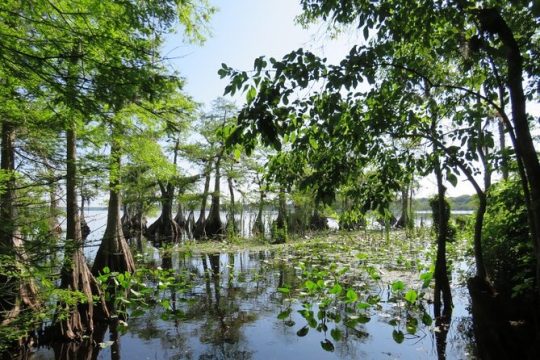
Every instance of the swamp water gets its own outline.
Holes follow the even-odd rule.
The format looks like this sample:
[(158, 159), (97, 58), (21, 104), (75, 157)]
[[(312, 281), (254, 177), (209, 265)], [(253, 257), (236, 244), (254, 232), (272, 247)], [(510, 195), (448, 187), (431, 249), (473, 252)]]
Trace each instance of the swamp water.
[(37, 348), (29, 359), (336, 359), (431, 359), (435, 358), (462, 359), (473, 357), (472, 320), (467, 309), (469, 301), (466, 288), (462, 284), (463, 273), (469, 271), (455, 254), (452, 284), (454, 309), (449, 329), (438, 328), (432, 318), (431, 289), (428, 284), (432, 275), (430, 269), (433, 245), (428, 233), (413, 240), (406, 239), (401, 232), (392, 233), (391, 241), (386, 243), (379, 232), (335, 233), (282, 246), (270, 245), (242, 251), (239, 245), (214, 244), (186, 251), (185, 244), (173, 249), (168, 256), (150, 246), (145, 247), (144, 262), (149, 269), (159, 267), (171, 270), (171, 281), (181, 285), (172, 290), (161, 283), (147, 283), (157, 291), (154, 304), (143, 309), (128, 309), (129, 317), (114, 330), (104, 329), (93, 344), (69, 345)]

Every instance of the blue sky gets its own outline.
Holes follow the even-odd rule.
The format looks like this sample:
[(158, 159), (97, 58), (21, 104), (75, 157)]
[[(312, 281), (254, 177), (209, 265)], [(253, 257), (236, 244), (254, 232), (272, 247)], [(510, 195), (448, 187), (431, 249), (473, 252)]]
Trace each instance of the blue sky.
[(208, 104), (214, 99), (223, 95), (223, 89), (227, 84), (227, 80), (220, 80), (217, 72), (223, 63), (241, 70), (251, 70), (256, 57), (264, 55), (280, 58), (287, 53), (300, 47), (304, 47), (337, 61), (350, 49), (351, 41), (343, 38), (337, 41), (321, 40), (325, 33), (318, 28), (305, 29), (295, 24), (294, 17), (302, 12), (298, 0), (274, 0), (270, 1), (256, 0), (216, 0), (211, 2), (219, 8), (210, 25), (212, 34), (203, 46), (188, 45), (184, 44), (181, 34), (170, 36), (164, 47), (164, 53), (173, 58), (170, 62), (172, 67), (187, 79), (186, 92), (192, 96), (196, 101)]

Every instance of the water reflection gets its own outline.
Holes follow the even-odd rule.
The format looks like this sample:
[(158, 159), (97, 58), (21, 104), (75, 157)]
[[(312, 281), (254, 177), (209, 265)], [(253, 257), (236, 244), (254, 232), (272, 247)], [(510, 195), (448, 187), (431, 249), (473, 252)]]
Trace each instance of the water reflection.
[[(429, 303), (423, 298), (421, 307), (413, 309), (381, 282), (371, 283), (365, 273), (353, 268), (344, 276), (345, 282), (358, 290), (358, 300), (348, 302), (345, 294), (341, 300), (324, 303), (324, 297), (334, 298), (327, 287), (325, 296), (299, 295), (305, 291), (306, 271), (299, 267), (300, 261), (292, 251), (279, 254), (273, 251), (200, 254), (193, 255), (183, 252), (164, 252), (160, 258), (155, 258), (156, 264), (178, 275), (188, 273), (194, 284), (187, 290), (164, 290), (159, 300), (167, 299), (171, 310), (165, 311), (158, 304), (139, 317), (127, 319), (127, 330), (115, 323), (98, 330), (91, 341), (79, 344), (60, 344), (53, 347), (55, 359), (225, 359), (312, 358), (346, 359), (355, 358), (388, 358), (415, 359), (419, 358), (462, 359), (470, 347), (470, 338), (461, 334), (471, 326), (465, 296), (457, 294), (453, 322), (444, 327), (436, 320), (432, 325), (423, 323), (422, 314), (431, 312)], [(307, 254), (309, 268), (312, 274), (317, 269), (328, 269), (328, 265), (319, 254)], [(31, 359), (53, 358), (48, 349), (39, 349)], [(281, 288), (297, 289), (295, 295), (277, 291)], [(342, 261), (346, 255), (335, 254), (333, 261)], [(360, 308), (359, 303), (365, 303), (374, 302), (367, 308)], [(436, 325), (440, 331), (432, 331)], [(354, 266), (361, 268), (361, 262)]]

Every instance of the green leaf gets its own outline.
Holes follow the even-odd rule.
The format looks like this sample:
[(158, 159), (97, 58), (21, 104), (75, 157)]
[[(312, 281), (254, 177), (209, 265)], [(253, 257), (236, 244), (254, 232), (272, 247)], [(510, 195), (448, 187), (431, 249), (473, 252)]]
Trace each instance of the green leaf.
[(332, 352), (336, 349), (335, 348), (333, 344), (330, 340), (326, 339), (323, 341), (321, 341), (321, 346), (325, 351)]
[(393, 292), (403, 291), (405, 287), (405, 284), (400, 280), (396, 280), (398, 281), (394, 281), (391, 285), (391, 288)]
[(296, 336), (303, 337), (307, 335), (309, 331), (309, 327), (307, 325), (305, 326), (299, 330), (298, 330), (296, 334), (298, 335)]
[(221, 79), (222, 79), (227, 76), (227, 72), (228, 73), (226, 69), (219, 69), (218, 72), (217, 72)]
[(239, 146), (235, 147), (233, 154), (235, 159), (235, 160), (239, 160), (241, 157), (242, 152), (241, 147), (237, 147)]
[(309, 136), (308, 140), (310, 145), (313, 150), (317, 150), (319, 147), (318, 143), (315, 138), (314, 138), (311, 136)]
[(354, 302), (358, 300), (358, 296), (356, 292), (351, 288), (347, 290), (346, 296), (347, 298), (347, 302)]
[(357, 318), (357, 322), (362, 323), (360, 324), (365, 324), (369, 322), (371, 319), (370, 317), (364, 314), (362, 314)]
[(279, 313), (277, 317), (279, 320), (283, 320), (287, 318), (290, 314), (291, 313), (291, 309), (290, 308), (286, 310)]
[(363, 261), (363, 260), (367, 260), (369, 256), (367, 255), (369, 254), (363, 253), (358, 253), (356, 256), (357, 259)]
[(405, 300), (412, 304), (415, 302), (418, 296), (416, 291), (412, 289), (408, 291), (407, 292), (405, 295)]
[(455, 187), (457, 186), (458, 179), (457, 178), (453, 173), (448, 172), (446, 178), (447, 176), (447, 180)]
[(288, 294), (290, 293), (290, 289), (286, 287), (281, 287), (277, 289), (277, 291), (284, 294)]
[(342, 290), (343, 290), (341, 285), (340, 284), (336, 284), (329, 290), (330, 294), (334, 294), (337, 295), (341, 294)]
[(246, 100), (248, 104), (252, 103), (256, 96), (256, 92), (257, 94), (255, 87), (251, 86), (247, 92), (246, 96)]
[(167, 299), (162, 299), (160, 302), (161, 305), (164, 309), (169, 310), (170, 308), (170, 301)]
[(433, 277), (433, 272), (429, 271), (420, 275), (420, 279), (423, 280), (422, 288), (428, 288)]
[(401, 344), (404, 340), (404, 333), (401, 331), (397, 330), (393, 330), (392, 336), (394, 340), (396, 343)]
[(317, 286), (313, 281), (309, 280), (307, 280), (304, 284), (305, 287), (310, 291), (316, 290)]
[(369, 303), (361, 302), (357, 304), (357, 308), (361, 310), (363, 310), (367, 309), (372, 306)]
[(414, 334), (416, 333), (417, 329), (417, 325), (413, 323), (407, 323), (406, 326), (407, 333), (415, 335)]
[(340, 341), (342, 337), (342, 331), (337, 328), (333, 328), (330, 333), (332, 338), (337, 341)]
[(422, 317), (422, 323), (427, 326), (431, 326), (431, 325), (433, 322), (433, 320), (431, 316), (426, 312), (425, 311)]

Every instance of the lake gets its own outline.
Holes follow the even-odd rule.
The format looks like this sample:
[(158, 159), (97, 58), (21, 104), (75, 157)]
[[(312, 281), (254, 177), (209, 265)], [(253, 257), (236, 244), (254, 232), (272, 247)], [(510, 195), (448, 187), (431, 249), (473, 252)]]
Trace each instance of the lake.
[[(77, 358), (122, 359), (349, 359), (359, 358), (380, 359), (434, 359), (443, 354), (448, 359), (473, 358), (472, 319), (468, 311), (469, 299), (462, 280), (471, 271), (459, 249), (454, 251), (452, 287), (455, 304), (451, 324), (443, 342), (439, 337), (440, 332), (432, 318), (431, 289), (422, 287), (421, 277), (430, 268), (433, 242), (428, 230), (411, 240), (399, 232), (393, 232), (391, 242), (385, 242), (381, 232), (340, 233), (331, 232), (322, 237), (309, 238), (282, 246), (260, 245), (245, 251), (241, 246), (215, 243), (199, 249), (180, 245), (164, 258), (162, 252), (146, 243), (143, 258), (149, 267), (170, 268), (177, 281), (190, 284), (177, 291), (161, 290), (154, 306), (126, 320), (127, 326), (119, 331), (103, 330), (102, 341), (95, 345), (42, 347), (31, 354), (30, 359), (69, 359), (77, 352)], [(412, 302), (404, 296), (411, 291), (416, 295)]]

